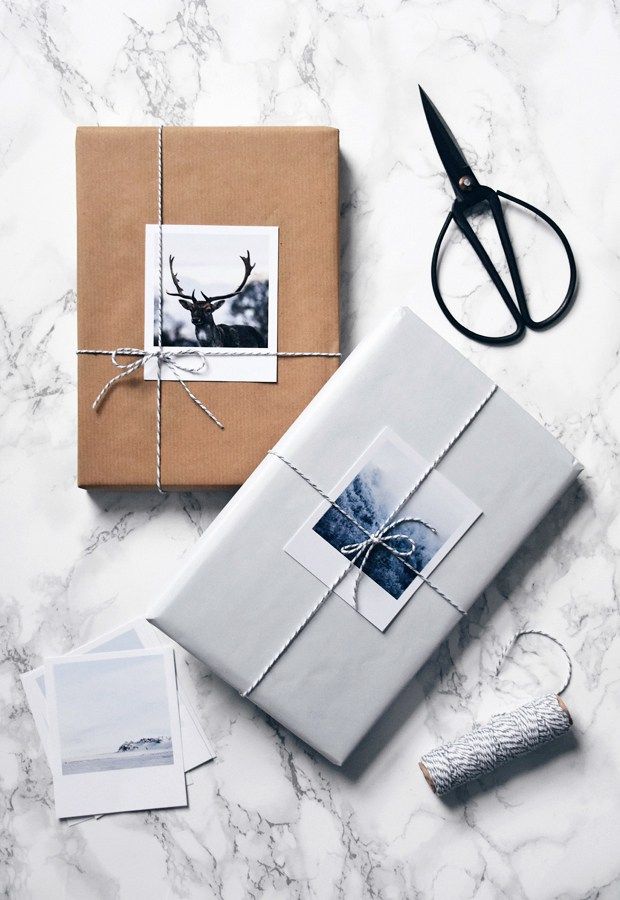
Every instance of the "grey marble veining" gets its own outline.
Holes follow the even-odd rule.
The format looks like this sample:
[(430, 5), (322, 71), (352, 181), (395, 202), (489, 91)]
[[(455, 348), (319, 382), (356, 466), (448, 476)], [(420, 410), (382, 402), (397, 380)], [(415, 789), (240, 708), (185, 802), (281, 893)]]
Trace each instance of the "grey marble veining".
[[(615, 898), (620, 896), (620, 765), (617, 736), (620, 707), (620, 612), (618, 604), (620, 383), (619, 379), (620, 181), (617, 176), (620, 22), (615, 4), (598, 0), (396, 2), (392, 0), (236, 2), (57, 2), (5, 0), (0, 10), (0, 145), (2, 280), (0, 287), (0, 499), (2, 518), (0, 601), (0, 786), (0, 887), (11, 898), (261, 897), (294, 898)], [(585, 472), (388, 713), (342, 771), (324, 762), (187, 657), (194, 701), (219, 754), (215, 762), (191, 774), (189, 810), (111, 816), (71, 826), (54, 820), (51, 779), (17, 675), (51, 653), (60, 653), (143, 611), (188, 549), (225, 503), (228, 494), (91, 494), (75, 488), (75, 266), (74, 127), (79, 124), (333, 124), (341, 129), (343, 345), (347, 352), (387, 310), (406, 302), (545, 424), (584, 464)], [(419, 81), (439, 105), (482, 179), (548, 209), (570, 236), (581, 272), (577, 305), (561, 326), (504, 351), (470, 344), (449, 328), (435, 305), (427, 276), (432, 245), (451, 199), (416, 97)], [(543, 645), (525, 641), (494, 681), (495, 656), (509, 634), (526, 621), (557, 633), (572, 652), (576, 670), (566, 698), (576, 721), (572, 736), (442, 802), (432, 795), (416, 767), (421, 753), (492, 713), (562, 680), (562, 659)], [(531, 223), (522, 223), (521, 259), (532, 287), (553, 298), (567, 274)], [(482, 300), (484, 281), (465, 255), (447, 285), (472, 310)]]

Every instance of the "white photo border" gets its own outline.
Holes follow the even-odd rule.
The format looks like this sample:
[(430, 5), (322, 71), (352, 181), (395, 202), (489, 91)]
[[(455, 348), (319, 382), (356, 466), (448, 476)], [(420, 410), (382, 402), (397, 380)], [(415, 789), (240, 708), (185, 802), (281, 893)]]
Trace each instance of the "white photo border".
[[(178, 709), (174, 655), (172, 647), (110, 653), (75, 655), (47, 659), (45, 663), (45, 680), (50, 718), (50, 762), (53, 776), (56, 813), (58, 818), (70, 818), (118, 812), (187, 806), (187, 797)], [(57, 714), (57, 701), (54, 675), (55, 667), (109, 661), (115, 658), (143, 657), (160, 656), (164, 669), (173, 754), (173, 761), (171, 765), (110, 770), (98, 772), (63, 774), (61, 746)]]
[[(327, 501), (322, 501), (285, 545), (284, 550), (327, 587), (334, 582), (346, 567), (348, 558), (312, 529), (331, 506)], [(460, 524), (449, 536), (421, 573), (426, 577), (430, 575), (480, 516), (483, 512), (439, 471), (434, 470), (414, 495), (397, 514), (396, 519), (412, 515), (432, 523), (432, 510), (427, 510), (425, 496), (433, 484), (453, 498), (463, 512)], [(362, 571), (357, 596), (357, 611), (381, 631), (385, 630), (424, 582), (417, 576), (397, 599)], [(378, 448), (388, 440), (411, 461), (411, 485), (428, 466), (428, 462), (390, 428), (384, 428), (342, 477), (329, 493), (332, 498), (337, 498), (360, 471), (376, 455)], [(354, 584), (360, 570), (354, 565), (334, 589), (335, 593), (355, 609)], [(424, 506), (420, 510), (421, 499)]]

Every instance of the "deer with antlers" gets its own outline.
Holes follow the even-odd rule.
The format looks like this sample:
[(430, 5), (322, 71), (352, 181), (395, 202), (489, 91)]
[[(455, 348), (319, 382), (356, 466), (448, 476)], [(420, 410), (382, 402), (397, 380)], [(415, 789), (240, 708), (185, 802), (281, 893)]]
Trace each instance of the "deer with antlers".
[(205, 347), (265, 347), (264, 339), (257, 329), (248, 325), (236, 325), (216, 324), (212, 314), (222, 306), (225, 301), (242, 293), (255, 264), (251, 263), (249, 250), (245, 256), (241, 255), (240, 258), (244, 264), (244, 276), (238, 287), (231, 293), (210, 297), (200, 290), (203, 300), (196, 298), (194, 290), (190, 296), (183, 292), (178, 276), (174, 270), (174, 257), (170, 254), (169, 261), (170, 271), (175, 291), (166, 293), (172, 297), (177, 297), (182, 307), (190, 312), (198, 344)]

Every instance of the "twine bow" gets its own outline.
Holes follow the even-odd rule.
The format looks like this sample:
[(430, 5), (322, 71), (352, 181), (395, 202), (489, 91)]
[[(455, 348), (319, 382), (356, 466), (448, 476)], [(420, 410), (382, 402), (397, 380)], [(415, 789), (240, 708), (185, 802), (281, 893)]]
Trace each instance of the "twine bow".
[(406, 522), (419, 524), (429, 529), (432, 533), (437, 534), (436, 529), (425, 521), (414, 517), (404, 517), (392, 522), (388, 522), (373, 532), (367, 532), (358, 522), (356, 526), (366, 533), (366, 538), (356, 543), (346, 544), (340, 547), (341, 552), (346, 556), (353, 555), (351, 561), (357, 568), (357, 572), (353, 585), (352, 597), (356, 610), (358, 606), (357, 600), (360, 581), (365, 567), (373, 551), (378, 547), (382, 547), (390, 553), (416, 575), (421, 574), (408, 561), (416, 551), (416, 544), (409, 535), (402, 533), (389, 533), (395, 528), (400, 526)]
[[(165, 349), (158, 347), (152, 350), (146, 350), (138, 348), (118, 348), (108, 353), (114, 366), (121, 371), (106, 383), (93, 402), (92, 409), (97, 410), (111, 389), (126, 377), (130, 376), (152, 360), (156, 360), (158, 367), (158, 382), (161, 378), (161, 366), (167, 364), (189, 397), (219, 428), (223, 429), (224, 425), (206, 405), (191, 391), (183, 377), (184, 374), (194, 374), (204, 371), (208, 364), (206, 355), (197, 348)], [(198, 366), (185, 364), (178, 360), (185, 357), (200, 361)], [(118, 356), (136, 357), (133, 362), (121, 363)]]

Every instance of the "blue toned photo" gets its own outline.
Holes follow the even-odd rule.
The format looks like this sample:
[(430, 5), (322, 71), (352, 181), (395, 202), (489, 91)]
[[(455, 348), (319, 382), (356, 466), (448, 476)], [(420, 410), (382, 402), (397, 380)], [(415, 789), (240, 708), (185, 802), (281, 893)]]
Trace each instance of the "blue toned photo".
[(159, 653), (140, 656), (132, 655), (70, 661), (56, 667), (54, 672), (58, 725), (63, 775), (169, 765), (174, 763), (167, 685), (163, 657)]
[[(424, 582), (419, 573), (429, 577), (481, 513), (479, 508), (439, 471), (433, 470), (422, 481), (411, 497), (401, 506), (414, 486), (428, 469), (428, 460), (389, 428), (384, 428), (355, 461), (347, 467), (330, 492), (338, 507), (322, 502), (285, 545), (285, 551), (327, 586), (334, 585), (333, 591), (376, 627), (383, 631)], [(391, 522), (395, 524), (384, 533), (383, 539), (391, 548), (375, 543), (369, 551), (367, 538)]]
[[(336, 499), (337, 504), (368, 532), (372, 533), (385, 524), (406, 492), (397, 489), (402, 477), (402, 460), (384, 452), (382, 462), (368, 462)], [(377, 546), (370, 554), (363, 568), (365, 574), (397, 600), (416, 577), (430, 562), (442, 543), (439, 536), (419, 522), (403, 522), (393, 529), (393, 534), (406, 535), (413, 544), (413, 552), (406, 559), (406, 563), (382, 546)], [(355, 558), (355, 551), (345, 549), (365, 539), (368, 535), (335, 507), (330, 507), (312, 529), (333, 547), (351, 560)], [(390, 542), (396, 551), (405, 552), (412, 549), (409, 542), (401, 539)], [(356, 566), (363, 559), (364, 554), (358, 554), (355, 560)], [(400, 469), (390, 468), (390, 462), (398, 466), (400, 461)]]

